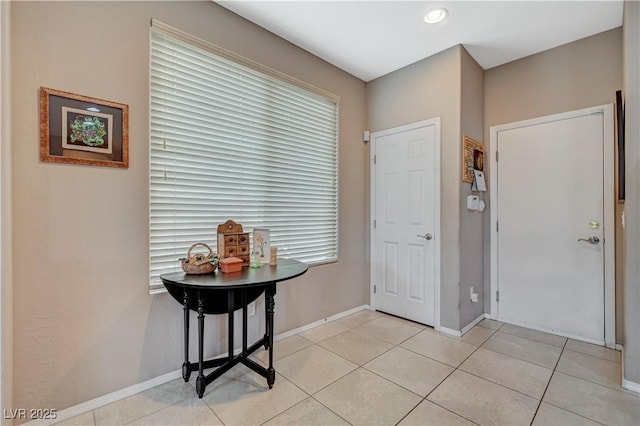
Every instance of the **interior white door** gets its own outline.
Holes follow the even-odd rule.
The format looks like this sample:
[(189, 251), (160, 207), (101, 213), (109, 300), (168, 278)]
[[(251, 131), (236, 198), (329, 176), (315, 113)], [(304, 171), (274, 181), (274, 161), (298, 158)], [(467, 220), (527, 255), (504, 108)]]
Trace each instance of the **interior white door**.
[(372, 149), (375, 155), (373, 191), (374, 222), (372, 252), (374, 295), (374, 308), (379, 310), (429, 325), (434, 325), (436, 299), (435, 295), (436, 265), (439, 235), (438, 222), (439, 196), (437, 175), (439, 162), (439, 120), (424, 122), (372, 134)]
[(498, 293), (498, 319), (509, 322), (602, 344), (605, 336), (604, 235), (604, 126), (602, 113), (596, 113), (500, 131), (497, 135), (497, 198), (494, 202), (497, 212)]

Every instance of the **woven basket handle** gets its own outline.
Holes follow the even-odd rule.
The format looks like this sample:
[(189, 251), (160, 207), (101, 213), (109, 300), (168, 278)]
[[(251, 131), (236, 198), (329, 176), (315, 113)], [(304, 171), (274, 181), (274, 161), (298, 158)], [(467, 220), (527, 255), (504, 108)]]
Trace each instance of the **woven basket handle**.
[[(207, 244), (203, 243), (199, 242), (201, 243), (194, 243), (189, 249), (187, 255), (187, 259), (190, 259), (191, 257), (191, 250), (198, 246), (202, 246), (206, 247), (209, 251), (209, 255), (208, 253), (207, 257), (214, 255), (212, 250)], [(205, 262), (204, 262), (202, 263), (207, 263)]]

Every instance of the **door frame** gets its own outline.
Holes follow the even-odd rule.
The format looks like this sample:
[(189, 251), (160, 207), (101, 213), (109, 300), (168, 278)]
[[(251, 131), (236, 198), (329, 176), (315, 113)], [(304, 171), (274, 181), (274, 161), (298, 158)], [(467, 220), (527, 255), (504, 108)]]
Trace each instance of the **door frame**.
[(491, 178), (494, 184), (490, 185), (490, 226), (491, 230), (490, 245), (491, 249), (490, 276), (490, 318), (498, 319), (499, 309), (496, 299), (498, 288), (498, 234), (496, 225), (498, 220), (497, 203), (498, 196), (497, 179), (494, 174), (498, 169), (496, 155), (498, 139), (498, 134), (502, 131), (542, 124), (596, 114), (603, 114), (603, 160), (604, 164), (603, 189), (604, 239), (607, 243), (603, 245), (604, 271), (604, 299), (605, 345), (610, 348), (615, 348), (616, 339), (615, 327), (615, 230), (614, 155), (613, 104), (608, 104), (541, 117), (490, 127), (490, 141), (489, 158), (492, 174)]
[(435, 187), (434, 191), (435, 207), (434, 220), (435, 224), (433, 232), (434, 258), (434, 330), (440, 330), (440, 291), (441, 269), (440, 253), (441, 249), (441, 198), (440, 193), (441, 171), (441, 132), (440, 117), (434, 118), (371, 133), (370, 142), (370, 160), (369, 164), (370, 178), (370, 249), (370, 307), (375, 310), (375, 301), (376, 295), (374, 291), (375, 279), (375, 255), (376, 233), (375, 225), (376, 187), (375, 170), (376, 138), (424, 127), (435, 126), (435, 152), (434, 167)]

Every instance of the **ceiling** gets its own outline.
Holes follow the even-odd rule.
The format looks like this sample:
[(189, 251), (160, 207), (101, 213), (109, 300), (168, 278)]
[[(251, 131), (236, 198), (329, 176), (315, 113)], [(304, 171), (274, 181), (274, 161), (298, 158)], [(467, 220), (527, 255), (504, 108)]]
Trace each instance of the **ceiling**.
[[(457, 45), (461, 43), (483, 68), (487, 69), (622, 25), (623, 5), (622, 0), (593, 1), (380, 1), (241, 1), (217, 1), (222, 6), (266, 29), (366, 82)], [(446, 21), (430, 25), (424, 23), (424, 14), (435, 6), (443, 6), (450, 12)]]

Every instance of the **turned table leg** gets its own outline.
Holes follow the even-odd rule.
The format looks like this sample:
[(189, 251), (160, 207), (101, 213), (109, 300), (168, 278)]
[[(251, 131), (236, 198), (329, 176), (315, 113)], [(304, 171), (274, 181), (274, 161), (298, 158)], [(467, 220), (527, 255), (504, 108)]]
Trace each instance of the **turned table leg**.
[(204, 370), (204, 358), (203, 354), (204, 338), (204, 303), (199, 290), (198, 292), (198, 338), (199, 364), (198, 369), (199, 373), (196, 382), (196, 390), (198, 394), (199, 398), (202, 398), (206, 387), (205, 381)]
[(274, 328), (274, 311), (275, 303), (274, 298), (276, 289), (274, 284), (269, 286), (268, 286), (265, 292), (265, 301), (267, 316), (266, 328), (268, 335), (269, 365), (267, 371), (267, 382), (270, 389), (272, 388), (275, 381), (275, 370), (273, 367), (273, 350)]
[(191, 374), (189, 359), (189, 316), (188, 297), (188, 293), (186, 289), (184, 289), (183, 298), (184, 329), (184, 362), (182, 366), (182, 376), (185, 382), (188, 382)]

